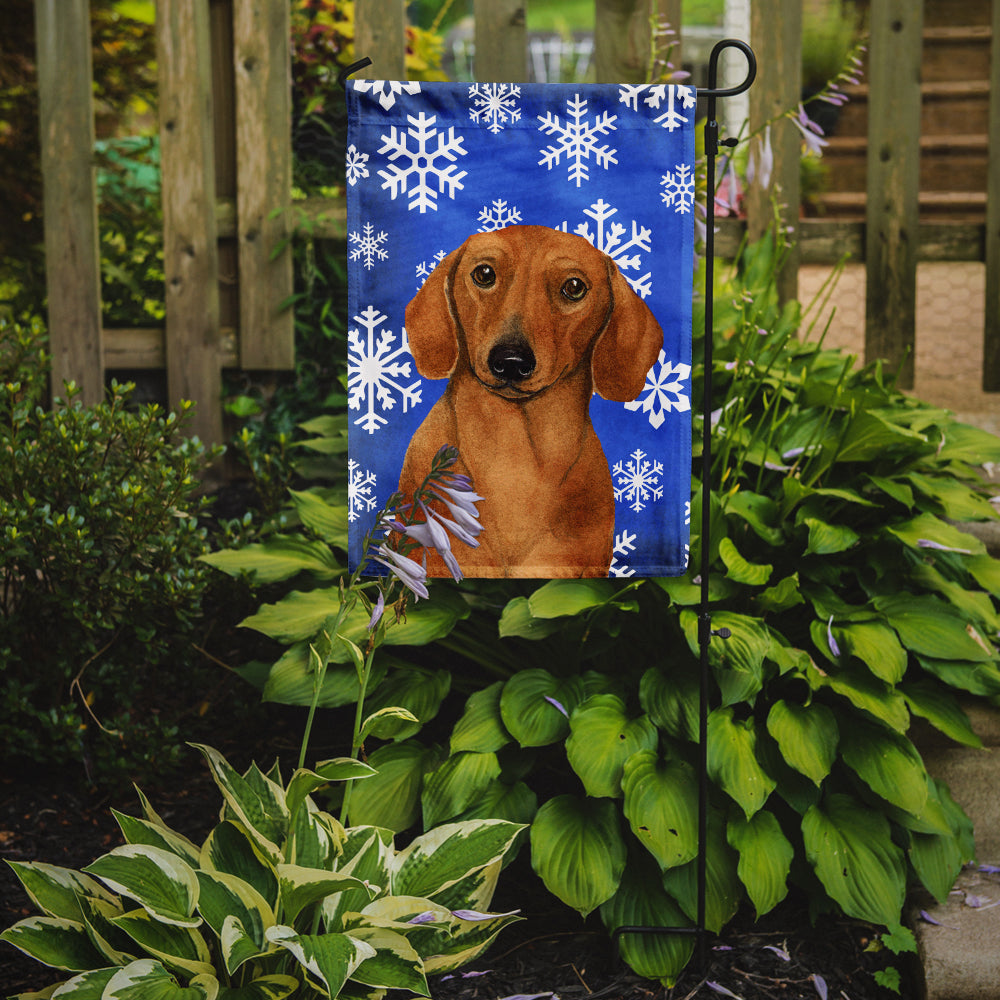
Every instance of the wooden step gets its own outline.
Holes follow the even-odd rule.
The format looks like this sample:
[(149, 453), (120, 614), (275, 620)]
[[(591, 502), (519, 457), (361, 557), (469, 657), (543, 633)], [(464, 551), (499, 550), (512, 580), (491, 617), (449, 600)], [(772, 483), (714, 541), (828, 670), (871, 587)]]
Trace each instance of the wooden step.
[[(986, 192), (923, 192), (919, 193), (919, 210), (921, 219), (972, 222), (980, 223), (985, 219)], [(867, 197), (863, 191), (849, 192), (829, 192), (815, 198), (825, 217), (860, 220), (864, 220), (866, 215)]]
[(921, 78), (926, 83), (962, 80), (988, 80), (990, 75), (990, 51), (992, 31), (989, 25), (965, 26), (942, 26), (926, 28), (923, 34), (923, 52), (921, 64)]

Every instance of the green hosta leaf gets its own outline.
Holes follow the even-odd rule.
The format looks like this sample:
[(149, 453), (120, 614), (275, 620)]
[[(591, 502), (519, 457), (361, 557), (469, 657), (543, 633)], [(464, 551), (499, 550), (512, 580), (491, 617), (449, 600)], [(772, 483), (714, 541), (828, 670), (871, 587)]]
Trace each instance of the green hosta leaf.
[(122, 915), (124, 910), (120, 902), (110, 903), (103, 899), (85, 895), (80, 900), (84, 923), (92, 942), (105, 958), (105, 965), (123, 966), (136, 957), (136, 949), (131, 939), (112, 923), (115, 918)]
[(267, 930), (267, 937), (270, 942), (289, 951), (312, 979), (320, 984), (332, 997), (337, 996), (347, 980), (365, 960), (375, 957), (376, 950), (365, 942), (346, 934), (336, 933), (317, 935), (299, 935), (289, 926), (278, 925)]
[(770, 612), (775, 613), (782, 612), (805, 602), (800, 590), (799, 576), (797, 572), (789, 576), (785, 577), (775, 585), (766, 589), (754, 598), (757, 607), (764, 613)]
[(891, 448), (925, 444), (927, 439), (920, 434), (888, 421), (870, 410), (863, 410), (855, 416), (843, 438), (836, 457), (837, 462), (863, 462), (878, 458)]
[(141, 844), (129, 844), (114, 849), (88, 866), (85, 871), (98, 877), (113, 891), (136, 901), (154, 918), (164, 923), (184, 927), (195, 927), (202, 921), (195, 913), (199, 892), (198, 880), (191, 866), (171, 852)]
[[(751, 701), (763, 685), (763, 666), (771, 645), (770, 634), (762, 622), (749, 616), (728, 612), (717, 612), (712, 614), (712, 627), (714, 631), (729, 629), (730, 637), (714, 636), (709, 644), (708, 657), (723, 695), (724, 704), (729, 705), (744, 701)], [(690, 611), (682, 611), (680, 620), (693, 655), (700, 656), (697, 615)]]
[(596, 797), (620, 798), (623, 766), (628, 758), (638, 750), (654, 750), (658, 741), (658, 731), (647, 715), (631, 720), (626, 715), (624, 702), (615, 695), (593, 695), (575, 709), (570, 720), (571, 733), (566, 742), (567, 761), (581, 780), (588, 795)]
[(726, 498), (726, 514), (738, 517), (747, 523), (758, 536), (770, 546), (777, 547), (781, 545), (784, 539), (779, 507), (772, 498), (745, 490), (741, 490)]
[(980, 626), (989, 634), (996, 635), (1000, 630), (1000, 620), (991, 595), (982, 591), (970, 589), (967, 585), (961, 584), (948, 579), (931, 564), (925, 562), (913, 568), (911, 575), (913, 583), (919, 585), (913, 588), (931, 591), (939, 595), (965, 617)]
[(401, 832), (414, 824), (420, 816), (420, 797), (425, 773), (437, 765), (439, 758), (437, 752), (414, 741), (406, 741), (381, 747), (369, 756), (369, 762), (377, 772), (375, 776), (360, 783), (352, 789), (350, 804), (351, 825), (368, 825), (386, 828), (395, 832)]
[(897, 632), (904, 646), (918, 654), (944, 660), (968, 660), (974, 662), (983, 662), (997, 658), (995, 652), (978, 631), (957, 612), (936, 598), (928, 596), (886, 595), (874, 598), (875, 607), (884, 614), (889, 623)]
[(118, 966), (88, 971), (73, 977), (57, 987), (50, 987), (41, 993), (17, 994), (9, 1000), (43, 1000), (43, 998), (55, 997), (59, 1000), (102, 1000), (105, 988), (118, 971)]
[(911, 548), (920, 549), (926, 547), (920, 543), (930, 542), (938, 546), (974, 555), (985, 555), (985, 546), (983, 542), (971, 535), (951, 525), (929, 513), (922, 513), (916, 517), (904, 522), (886, 527), (886, 530)]
[(219, 872), (234, 876), (252, 886), (273, 908), (277, 903), (277, 876), (272, 865), (250, 836), (245, 827), (231, 821), (224, 821), (215, 827), (202, 846), (200, 862), (200, 868), (209, 872)]
[(913, 490), (903, 482), (885, 477), (870, 475), (865, 477), (868, 481), (895, 501), (909, 510), (914, 506)]
[(280, 863), (277, 867), (281, 897), (283, 917), (293, 922), (304, 908), (337, 893), (350, 889), (358, 889), (367, 890), (362, 881), (352, 876), (338, 872), (321, 870)]
[(888, 926), (899, 923), (905, 892), (905, 867), (902, 852), (892, 841), (889, 823), (882, 814), (843, 794), (832, 794), (822, 803), (810, 808), (803, 819), (802, 828), (807, 858), (827, 892), (841, 907), (848, 916)]
[[(673, 604), (683, 607), (698, 605), (701, 600), (701, 584), (693, 581), (693, 575), (690, 571), (687, 575), (679, 577), (661, 577), (651, 578), (651, 582), (666, 593)], [(708, 579), (709, 600), (713, 602), (724, 601), (739, 590), (739, 585), (720, 574), (712, 574)]]
[[(959, 836), (949, 830), (947, 833), (929, 833), (913, 832), (910, 836), (909, 859), (922, 883), (941, 904), (945, 902), (967, 857), (963, 851)], [(936, 786), (930, 782), (930, 795), (941, 805)]]
[[(424, 972), (438, 974), (455, 970), (478, 958), (489, 946), (503, 928), (521, 919), (515, 911), (486, 918), (478, 917), (474, 920), (465, 920), (455, 916), (448, 932), (439, 932), (438, 945), (424, 958)], [(456, 908), (453, 914), (460, 914), (465, 911)]]
[[(291, 645), (271, 667), (263, 684), (262, 700), (283, 704), (309, 706), (315, 697), (316, 676), (311, 662), (309, 642), (301, 642)], [(333, 708), (356, 702), (359, 694), (359, 682), (354, 666), (340, 666), (331, 662), (323, 676), (316, 707)], [(392, 658), (382, 655), (374, 661), (368, 686), (373, 689), (380, 683)], [(342, 652), (346, 647), (344, 643), (337, 643), (335, 649)]]
[(360, 740), (365, 740), (370, 736), (385, 740), (391, 739), (397, 736), (404, 738), (418, 731), (422, 724), (420, 719), (406, 708), (395, 706), (379, 709), (365, 718), (359, 733)]
[(316, 534), (326, 543), (346, 551), (348, 542), (348, 511), (346, 506), (329, 504), (321, 495), (313, 491), (298, 491), (289, 489), (289, 493), (295, 510), (303, 524)]
[(697, 782), (690, 766), (678, 760), (660, 760), (653, 750), (645, 750), (634, 754), (625, 763), (622, 784), (624, 795), (624, 813), (635, 836), (656, 860), (662, 870), (688, 863), (698, 852)]
[(138, 909), (113, 918), (112, 923), (123, 931), (147, 952), (172, 969), (182, 970), (186, 975), (209, 975), (213, 973), (210, 953), (202, 935), (196, 929), (162, 923), (149, 915), (145, 910)]
[(438, 769), (426, 776), (421, 800), (425, 828), (429, 828), (456, 817), (471, 805), (500, 774), (501, 769), (495, 753), (464, 752), (451, 755)]
[(640, 682), (639, 695), (639, 704), (657, 726), (676, 739), (692, 741), (697, 741), (699, 729), (699, 679), (694, 669), (687, 669), (685, 664), (678, 663), (672, 666), (669, 673), (658, 667), (651, 667), (643, 675)]
[(496, 751), (510, 742), (511, 738), (503, 724), (500, 709), (500, 697), (503, 687), (503, 681), (498, 681), (471, 695), (467, 700), (463, 714), (454, 727), (450, 743), (451, 752), (472, 751), (484, 753)]
[(116, 899), (95, 879), (74, 870), (38, 862), (7, 861), (35, 906), (48, 916), (59, 917), (78, 922), (84, 917), (78, 897), (89, 896), (113, 903)]
[(500, 638), (515, 637), (535, 640), (542, 639), (562, 630), (564, 626), (558, 619), (547, 619), (535, 618), (532, 614), (527, 597), (516, 597), (509, 601), (502, 612), (499, 623), (499, 633)]
[(83, 924), (69, 919), (53, 917), (35, 916), (20, 921), (0, 933), (0, 940), (7, 942), (40, 962), (54, 968), (70, 971), (80, 971), (102, 967), (106, 963), (100, 953), (96, 951)]
[(522, 827), (502, 820), (477, 820), (443, 825), (418, 836), (393, 860), (392, 893), (419, 896), (433, 899), (454, 884), (481, 869), (499, 862), (510, 848)]
[(757, 738), (753, 718), (738, 722), (733, 717), (733, 708), (713, 709), (708, 718), (708, 772), (711, 779), (738, 803), (748, 818), (761, 808), (776, 784), (758, 763), (756, 755)]
[(1000, 560), (987, 554), (964, 559), (964, 565), (974, 578), (978, 584), (995, 597), (1000, 597)]
[(927, 774), (919, 754), (907, 737), (855, 718), (851, 721), (849, 738), (842, 739), (840, 752), (845, 762), (878, 795), (907, 812), (920, 815), (927, 798)]
[[(370, 827), (356, 826), (348, 831), (338, 866), (341, 874), (353, 876), (378, 891), (387, 890), (390, 882), (391, 855), (393, 851), (391, 831)], [(347, 930), (342, 921), (345, 914), (360, 912), (371, 903), (371, 892), (367, 889), (349, 889), (324, 899), (321, 905), (326, 930)]]
[(836, 720), (832, 711), (824, 705), (814, 702), (804, 706), (778, 699), (773, 705), (768, 715), (767, 728), (780, 747), (782, 757), (791, 767), (810, 778), (817, 787), (829, 773), (835, 760), (839, 736)]
[(976, 695), (987, 696), (1000, 695), (1000, 669), (991, 662), (974, 663), (969, 661), (952, 661), (935, 659), (931, 657), (918, 656), (917, 659), (923, 670), (950, 686)]
[(936, 456), (938, 460), (943, 462), (958, 461), (977, 466), (985, 462), (1000, 462), (1000, 446), (996, 435), (983, 429), (951, 420), (945, 429), (943, 442)]
[(626, 864), (626, 847), (622, 838), (615, 803), (605, 799), (581, 799), (567, 794), (547, 800), (538, 811), (530, 832), (532, 865), (550, 892), (585, 916), (611, 897), (617, 890)]
[[(200, 886), (199, 911), (211, 928), (224, 944), (230, 939), (230, 947), (224, 947), (227, 970), (231, 976), (242, 962), (266, 950), (264, 931), (275, 923), (275, 917), (270, 905), (253, 887), (234, 876), (216, 872), (198, 871), (198, 877)], [(238, 922), (238, 934), (232, 928), (224, 935), (224, 928), (228, 920)], [(232, 945), (233, 934), (242, 946), (238, 952)], [(248, 939), (250, 944), (249, 955), (242, 942)]]
[(463, 820), (495, 818), (526, 825), (531, 823), (537, 811), (538, 806), (536, 794), (523, 782), (508, 784), (501, 780), (497, 780), (490, 783), (472, 803), (456, 819)]
[(857, 543), (860, 536), (848, 526), (831, 524), (815, 518), (808, 517), (803, 519), (808, 529), (808, 542), (805, 554), (822, 555), (836, 554), (847, 550)]
[(219, 994), (219, 982), (210, 974), (198, 975), (185, 987), (180, 986), (175, 978), (156, 960), (141, 959), (116, 972), (106, 985), (102, 1000), (216, 1000)]
[(414, 721), (397, 720), (393, 721), (387, 720), (380, 725), (379, 738), (401, 740), (406, 739), (416, 734), (422, 725), (435, 717), (444, 698), (450, 689), (452, 675), (447, 671), (411, 667), (393, 671), (373, 692), (366, 702), (366, 708), (371, 711), (392, 708), (403, 708), (412, 714)]
[(934, 501), (940, 506), (943, 516), (952, 521), (994, 520), (996, 513), (987, 499), (966, 485), (953, 478), (941, 476), (927, 476), (917, 473), (909, 473), (906, 478), (920, 493)]
[(286, 791), (286, 806), (290, 813), (296, 813), (307, 797), (320, 788), (334, 781), (356, 780), (370, 778), (377, 774), (376, 769), (361, 761), (348, 757), (329, 759), (318, 763), (314, 770), (299, 769), (293, 774)]
[(569, 716), (584, 697), (582, 681), (577, 676), (560, 680), (544, 669), (529, 669), (517, 673), (505, 683), (500, 700), (501, 716), (505, 727), (522, 746), (544, 746), (563, 739), (569, 731)]
[(905, 732), (909, 724), (909, 714), (901, 694), (870, 674), (867, 670), (843, 667), (830, 674), (823, 674), (814, 666), (807, 671), (807, 680), (814, 689), (825, 687), (846, 699), (858, 708), (862, 709), (899, 732)]
[(176, 855), (192, 866), (197, 865), (200, 851), (198, 847), (187, 838), (161, 824), (129, 816), (113, 809), (112, 812), (127, 842), (131, 844), (143, 844), (166, 850)]
[(787, 880), (795, 850), (783, 833), (775, 815), (763, 809), (748, 820), (737, 816), (727, 826), (727, 841), (739, 854), (737, 872), (755, 908), (758, 919), (779, 903), (788, 894)]
[[(600, 914), (606, 928), (612, 933), (620, 927), (650, 926), (655, 927), (689, 927), (690, 922), (678, 905), (662, 888), (655, 866), (637, 857), (629, 860), (618, 889), (612, 897), (600, 906)], [(638, 975), (657, 980), (670, 988), (691, 957), (694, 946), (694, 935), (668, 934), (625, 933), (619, 939), (620, 955)]]
[(842, 651), (856, 657), (866, 664), (873, 675), (891, 685), (897, 684), (906, 672), (907, 654), (893, 630), (877, 622), (863, 622), (833, 626), (833, 633)]
[(363, 941), (375, 948), (375, 955), (365, 960), (351, 975), (352, 979), (368, 986), (386, 989), (403, 989), (422, 996), (430, 996), (421, 957), (403, 935), (385, 928), (360, 926), (351, 930), (351, 935), (354, 939)]
[(284, 1000), (292, 995), (300, 984), (299, 980), (287, 975), (274, 974), (260, 977), (245, 985), (238, 987), (223, 988), (219, 994), (218, 1000)]
[(735, 582), (751, 586), (763, 586), (768, 582), (773, 570), (773, 564), (756, 564), (748, 562), (739, 552), (736, 546), (727, 536), (719, 541), (719, 554), (727, 569), (727, 576)]
[(249, 575), (256, 584), (267, 584), (289, 579), (300, 573), (308, 573), (322, 580), (329, 580), (343, 573), (344, 569), (338, 562), (325, 542), (313, 541), (297, 536), (272, 535), (264, 543), (252, 543), (235, 550), (223, 550), (206, 554), (198, 558), (231, 576)]
[(614, 581), (606, 579), (557, 579), (544, 584), (528, 598), (529, 610), (534, 618), (548, 619), (579, 614), (593, 608), (602, 606), (614, 597), (618, 589)]
[(900, 689), (911, 712), (925, 719), (950, 738), (963, 745), (976, 748), (983, 746), (982, 741), (973, 729), (969, 718), (951, 691), (930, 680), (906, 682)]

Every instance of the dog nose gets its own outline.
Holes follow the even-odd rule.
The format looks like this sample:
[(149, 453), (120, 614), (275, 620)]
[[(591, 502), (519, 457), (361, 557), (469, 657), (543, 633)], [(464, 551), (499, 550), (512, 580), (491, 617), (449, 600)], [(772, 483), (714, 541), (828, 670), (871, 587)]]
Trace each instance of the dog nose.
[(525, 344), (499, 344), (490, 351), (488, 358), (488, 365), (492, 374), (505, 382), (515, 382), (524, 380), (531, 376), (536, 366), (536, 359), (530, 348)]

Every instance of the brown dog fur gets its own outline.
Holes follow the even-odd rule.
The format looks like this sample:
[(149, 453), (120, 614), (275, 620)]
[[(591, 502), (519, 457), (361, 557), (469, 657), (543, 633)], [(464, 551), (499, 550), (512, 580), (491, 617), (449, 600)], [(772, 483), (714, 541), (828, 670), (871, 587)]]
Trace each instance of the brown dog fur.
[[(444, 443), (458, 447), (460, 458), (455, 470), (469, 475), (483, 500), (478, 504), (483, 530), (476, 550), (457, 542), (453, 549), (463, 571), (471, 576), (548, 577), (607, 576), (612, 558), (615, 507), (609, 466), (588, 414), (592, 391), (609, 400), (630, 401), (638, 396), (662, 346), (662, 331), (651, 312), (626, 282), (613, 261), (582, 237), (538, 226), (518, 226), (472, 235), (438, 265), (406, 309), (405, 323), (418, 372), (427, 379), (449, 378), (448, 385), (410, 441), (400, 479), (400, 490), (411, 496), (429, 470), (432, 457)], [(534, 364), (530, 375), (506, 380), (490, 369), (491, 352), (500, 345), (530, 350)], [(447, 575), (442, 562), (428, 559), (429, 575)]]

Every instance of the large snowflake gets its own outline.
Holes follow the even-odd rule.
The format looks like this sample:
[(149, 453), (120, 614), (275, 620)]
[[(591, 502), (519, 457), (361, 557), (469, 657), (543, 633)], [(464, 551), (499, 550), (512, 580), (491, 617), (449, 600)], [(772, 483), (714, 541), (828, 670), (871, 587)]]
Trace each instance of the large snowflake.
[(627, 503), (632, 510), (639, 514), (650, 503), (660, 500), (663, 494), (663, 486), (658, 479), (663, 472), (663, 464), (657, 461), (648, 461), (648, 455), (639, 448), (631, 453), (628, 459), (616, 462), (612, 471), (613, 478), (617, 484), (614, 489), (616, 501)]
[(686, 412), (690, 410), (690, 399), (686, 383), (691, 373), (690, 365), (680, 363), (674, 364), (665, 360), (665, 352), (660, 350), (657, 362), (647, 374), (645, 386), (636, 400), (624, 404), (625, 409), (634, 412), (640, 410), (648, 415), (649, 423), (657, 430), (664, 422), (666, 414), (674, 410), (678, 412)]
[(691, 209), (693, 204), (695, 192), (695, 179), (689, 164), (676, 164), (673, 172), (669, 171), (661, 177), (661, 186), (665, 188), (661, 193), (662, 200), (668, 207), (673, 206), (675, 213), (687, 214)]
[[(641, 252), (651, 252), (651, 231), (632, 220), (630, 235), (626, 236), (626, 227), (619, 222), (609, 222), (619, 210), (600, 199), (584, 210), (584, 214), (596, 223), (596, 230), (592, 230), (589, 223), (583, 222), (576, 226), (573, 232), (586, 238), (592, 245), (614, 259), (623, 275), (638, 295), (644, 299), (651, 293), (651, 271), (641, 275), (634, 273), (641, 270)], [(563, 222), (559, 229), (568, 231), (568, 222)]]
[(618, 558), (628, 558), (629, 554), (636, 550), (635, 541), (637, 536), (624, 531), (615, 535), (612, 560), (609, 570), (609, 577), (622, 578), (634, 576), (635, 571), (626, 564), (618, 565)]
[(666, 98), (666, 109), (654, 121), (669, 131), (673, 131), (689, 121), (689, 117), (682, 114), (678, 107), (689, 111), (696, 107), (696, 91), (692, 87), (657, 84), (659, 85), (630, 85), (626, 84), (619, 87), (619, 101), (635, 111), (639, 111), (638, 102), (641, 95), (644, 104), (658, 110)]
[[(377, 171), (383, 179), (382, 189), (388, 189), (393, 200), (400, 194), (409, 193), (408, 210), (418, 209), (422, 214), (429, 209), (437, 211), (437, 194), (446, 192), (449, 198), (454, 199), (456, 190), (461, 190), (466, 171), (456, 171), (455, 160), (468, 152), (463, 148), (464, 138), (455, 136), (454, 126), (450, 127), (446, 134), (436, 129), (436, 115), (427, 116), (422, 110), (417, 116), (406, 115), (410, 126), (405, 132), (392, 125), (389, 135), (381, 135), (383, 144), (378, 153), (389, 153), (389, 168)], [(411, 136), (417, 145), (411, 149), (408, 141)], [(405, 159), (405, 166), (395, 161)], [(436, 181), (436, 191), (431, 183)], [(448, 161), (445, 166), (440, 160)]]
[(397, 96), (404, 93), (410, 95), (420, 93), (420, 82), (407, 82), (380, 80), (360, 80), (354, 82), (354, 90), (361, 93), (370, 93), (373, 98), (377, 97), (378, 101), (382, 108), (388, 110), (394, 106)]
[(411, 382), (411, 360), (405, 328), (402, 333), (400, 346), (394, 348), (395, 334), (381, 327), (387, 317), (370, 305), (353, 319), (364, 329), (364, 334), (356, 327), (348, 329), (348, 374), (349, 410), (364, 410), (354, 423), (372, 434), (389, 422), (377, 409), (388, 411), (395, 406), (397, 393), (402, 403), (403, 412), (420, 402), (420, 379)]
[(377, 498), (374, 494), (374, 489), (376, 485), (376, 473), (366, 470), (362, 471), (360, 464), (349, 457), (348, 462), (348, 521), (353, 522), (363, 513), (373, 511), (377, 503)]
[(363, 230), (363, 235), (356, 232), (349, 233), (348, 240), (355, 245), (350, 251), (350, 260), (356, 260), (363, 259), (365, 268), (370, 269), (374, 266), (375, 260), (387, 260), (389, 251), (381, 246), (387, 239), (387, 232), (381, 231), (375, 236), (373, 223), (364, 223)]
[(520, 120), (521, 112), (516, 106), (516, 102), (520, 95), (520, 88), (513, 84), (490, 83), (470, 84), (468, 96), (473, 99), (470, 109), (470, 117), (478, 124), (486, 124), (490, 132), (497, 134), (502, 131), (508, 121), (512, 123)]
[(494, 199), (491, 206), (484, 206), (479, 214), (478, 220), (480, 224), (479, 232), (491, 232), (509, 226), (515, 225), (521, 222), (521, 213), (515, 205), (508, 208), (506, 200)]
[(539, 130), (558, 139), (558, 145), (550, 145), (541, 150), (542, 157), (538, 162), (545, 165), (550, 172), (554, 165), (560, 164), (565, 153), (568, 170), (568, 179), (575, 182), (577, 187), (590, 178), (588, 162), (592, 156), (597, 165), (606, 169), (618, 160), (614, 157), (618, 150), (606, 145), (598, 145), (598, 137), (603, 136), (616, 129), (617, 116), (604, 112), (591, 121), (586, 120), (587, 112), (587, 101), (576, 94), (572, 99), (567, 99), (567, 114), (565, 122), (549, 111), (543, 116), (537, 116), (540, 123)]

